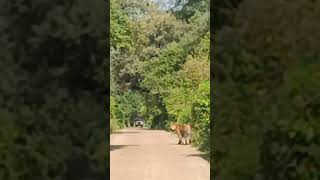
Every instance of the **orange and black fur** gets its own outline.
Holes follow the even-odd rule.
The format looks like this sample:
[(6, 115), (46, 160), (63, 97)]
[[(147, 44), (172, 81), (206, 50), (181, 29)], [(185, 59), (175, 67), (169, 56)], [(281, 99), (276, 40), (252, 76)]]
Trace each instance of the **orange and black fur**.
[[(183, 144), (181, 143), (186, 144), (191, 144), (191, 125), (189, 124), (178, 124), (174, 123), (172, 124), (171, 124), (170, 128), (173, 132), (174, 130), (178, 136), (179, 140), (178, 144)], [(185, 140), (184, 143), (182, 141), (183, 138)]]

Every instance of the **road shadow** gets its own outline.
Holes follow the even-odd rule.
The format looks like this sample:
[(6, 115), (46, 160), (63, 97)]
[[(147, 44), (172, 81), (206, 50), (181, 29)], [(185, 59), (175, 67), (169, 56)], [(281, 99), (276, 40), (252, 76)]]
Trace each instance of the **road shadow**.
[(176, 143), (170, 143), (169, 145), (178, 146), (182, 146), (191, 145), (189, 144), (178, 144), (178, 142)]
[(198, 153), (196, 154), (189, 154), (185, 156), (188, 157), (199, 157), (209, 162), (210, 159), (209, 154), (202, 153)]
[(137, 145), (110, 145), (110, 151), (112, 151), (124, 148), (132, 146), (139, 146)]
[(112, 134), (128, 134), (137, 133), (141, 133), (137, 131), (129, 131), (127, 132), (112, 132)]
[(170, 145), (183, 146), (187, 146), (187, 145), (191, 146), (191, 144), (178, 144), (178, 140), (176, 143), (167, 143)]

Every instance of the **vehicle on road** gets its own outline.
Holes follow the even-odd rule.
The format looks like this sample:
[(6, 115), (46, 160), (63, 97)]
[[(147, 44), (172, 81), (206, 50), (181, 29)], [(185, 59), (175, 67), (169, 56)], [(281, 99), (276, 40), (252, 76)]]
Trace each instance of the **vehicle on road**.
[(134, 123), (134, 127), (144, 127), (144, 120), (141, 118), (137, 118)]

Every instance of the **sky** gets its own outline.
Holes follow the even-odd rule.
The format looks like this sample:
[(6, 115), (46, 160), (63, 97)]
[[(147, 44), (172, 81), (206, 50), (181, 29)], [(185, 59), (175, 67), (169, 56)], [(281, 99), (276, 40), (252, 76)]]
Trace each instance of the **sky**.
[(162, 8), (167, 9), (169, 9), (174, 6), (175, 0), (150, 0), (152, 1), (160, 4)]

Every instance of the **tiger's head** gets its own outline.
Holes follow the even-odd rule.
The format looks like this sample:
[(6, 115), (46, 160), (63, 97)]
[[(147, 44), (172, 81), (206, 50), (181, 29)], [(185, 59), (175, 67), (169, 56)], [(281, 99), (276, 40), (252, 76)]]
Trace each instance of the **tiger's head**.
[(170, 128), (172, 131), (175, 131), (177, 127), (176, 128), (176, 123), (171, 123)]

